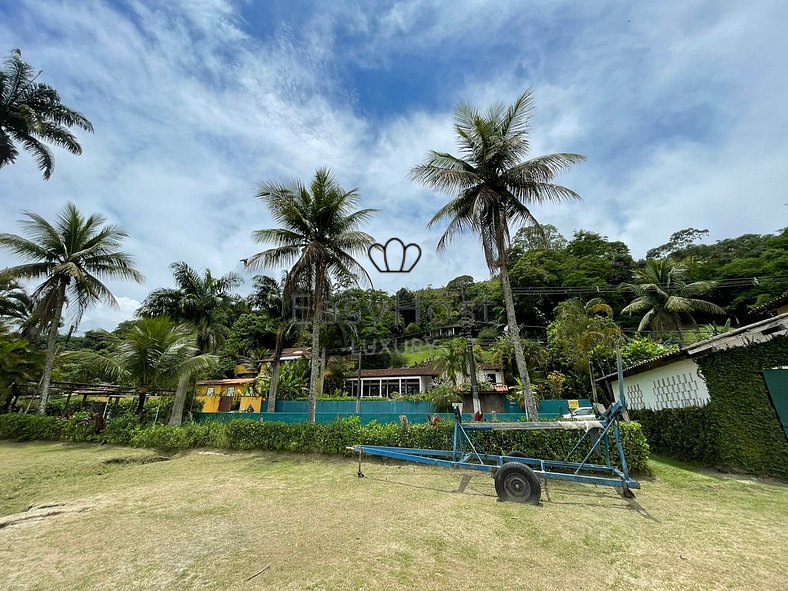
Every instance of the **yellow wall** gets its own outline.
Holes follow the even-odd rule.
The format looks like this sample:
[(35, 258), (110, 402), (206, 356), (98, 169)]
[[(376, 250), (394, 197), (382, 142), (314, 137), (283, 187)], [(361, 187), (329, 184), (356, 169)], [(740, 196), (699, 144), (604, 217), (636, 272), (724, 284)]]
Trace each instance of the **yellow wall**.
[[(254, 407), (254, 412), (261, 412), (264, 397), (255, 395), (250, 395), (252, 383), (244, 383), (242, 384), (198, 384), (196, 390), (196, 398), (204, 403), (202, 412), (210, 413), (218, 411), (219, 405), (219, 401), (222, 396), (227, 396), (229, 387), (234, 387), (233, 397), (235, 401), (240, 401), (240, 411), (242, 412), (246, 410), (250, 404)], [(207, 396), (208, 388), (214, 388), (213, 395)]]

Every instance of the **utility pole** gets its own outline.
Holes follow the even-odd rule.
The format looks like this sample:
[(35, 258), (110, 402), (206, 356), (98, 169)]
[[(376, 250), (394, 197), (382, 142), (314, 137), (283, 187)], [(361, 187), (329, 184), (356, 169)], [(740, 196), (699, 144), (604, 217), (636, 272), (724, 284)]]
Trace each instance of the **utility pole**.
[(476, 373), (476, 367), (473, 348), (473, 341), (471, 331), (472, 322), (468, 322), (465, 327), (466, 342), (466, 346), (469, 362), (471, 389), (474, 415), (481, 412), (481, 407), (479, 395), (479, 391)]
[(359, 347), (358, 352), (358, 363), (357, 386), (357, 394), (356, 405), (355, 410), (356, 414), (360, 414), (361, 407), (362, 383), (361, 370), (363, 353), (361, 347)]

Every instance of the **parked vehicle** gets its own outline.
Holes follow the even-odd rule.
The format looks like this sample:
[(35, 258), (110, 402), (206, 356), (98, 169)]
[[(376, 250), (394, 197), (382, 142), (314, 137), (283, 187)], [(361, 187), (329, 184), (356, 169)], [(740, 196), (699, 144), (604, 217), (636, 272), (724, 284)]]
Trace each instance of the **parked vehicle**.
[(574, 410), (569, 413), (561, 415), (564, 420), (596, 420), (597, 418), (595, 411), (593, 407), (581, 407)]

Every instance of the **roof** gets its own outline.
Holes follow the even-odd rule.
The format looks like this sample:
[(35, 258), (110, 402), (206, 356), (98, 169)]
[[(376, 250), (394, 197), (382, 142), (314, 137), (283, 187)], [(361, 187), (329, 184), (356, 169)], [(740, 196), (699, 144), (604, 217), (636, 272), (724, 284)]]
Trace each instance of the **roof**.
[(489, 363), (481, 363), (477, 366), (482, 370), (502, 370), (502, 368), (499, 364)]
[[(291, 348), (283, 348), (280, 357), (280, 361), (285, 361), (310, 358), (311, 354), (311, 347), (293, 347)], [(273, 353), (261, 361), (265, 362), (272, 362), (274, 358)]]
[(255, 381), (255, 378), (232, 378), (228, 379), (206, 380), (197, 381), (197, 385), (234, 385), (251, 383)]
[(786, 304), (788, 304), (788, 291), (780, 296), (755, 307), (749, 311), (749, 316), (756, 316), (773, 311)]
[[(749, 345), (769, 340), (775, 336), (788, 335), (788, 312), (774, 317), (769, 318), (720, 334), (702, 340), (686, 346), (677, 351), (661, 355), (629, 366), (623, 369), (623, 375), (632, 375), (670, 363), (677, 359), (702, 356), (726, 349)], [(597, 379), (597, 383), (617, 378), (617, 371)]]
[[(441, 372), (433, 366), (423, 366), (419, 367), (386, 368), (382, 369), (361, 369), (361, 378), (372, 377), (411, 377), (428, 376), (432, 377), (440, 375)], [(358, 379), (356, 377), (352, 379)]]

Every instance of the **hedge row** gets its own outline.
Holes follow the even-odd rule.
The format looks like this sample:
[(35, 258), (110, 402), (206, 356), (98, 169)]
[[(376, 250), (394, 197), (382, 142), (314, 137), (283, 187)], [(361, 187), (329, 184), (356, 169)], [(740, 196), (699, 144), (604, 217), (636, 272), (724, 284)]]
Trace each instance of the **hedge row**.
[[(441, 449), (451, 449), (453, 426), (450, 422), (433, 425), (370, 424), (363, 427), (357, 418), (349, 418), (326, 424), (263, 422), (246, 419), (171, 427), (162, 425), (142, 426), (131, 415), (109, 420), (103, 429), (84, 412), (67, 419), (32, 415), (0, 414), (0, 439), (98, 442), (154, 448), (171, 451), (203, 447), (232, 449), (347, 454), (346, 447), (358, 444)], [(578, 439), (575, 432), (549, 431), (509, 431), (496, 434), (482, 432), (477, 439), (487, 453), (502, 454), (517, 450), (534, 457), (549, 459), (564, 459)], [(622, 440), (630, 470), (645, 473), (650, 450), (638, 423), (622, 424)]]
[(773, 407), (761, 371), (768, 368), (783, 366), (788, 358), (788, 337), (777, 337), (765, 343), (725, 350), (700, 358), (698, 362), (710, 394), (710, 402), (705, 407), (676, 409), (631, 411), (630, 415), (641, 424), (652, 451), (681, 459), (694, 461), (722, 469), (772, 476), (788, 480), (788, 443)]

